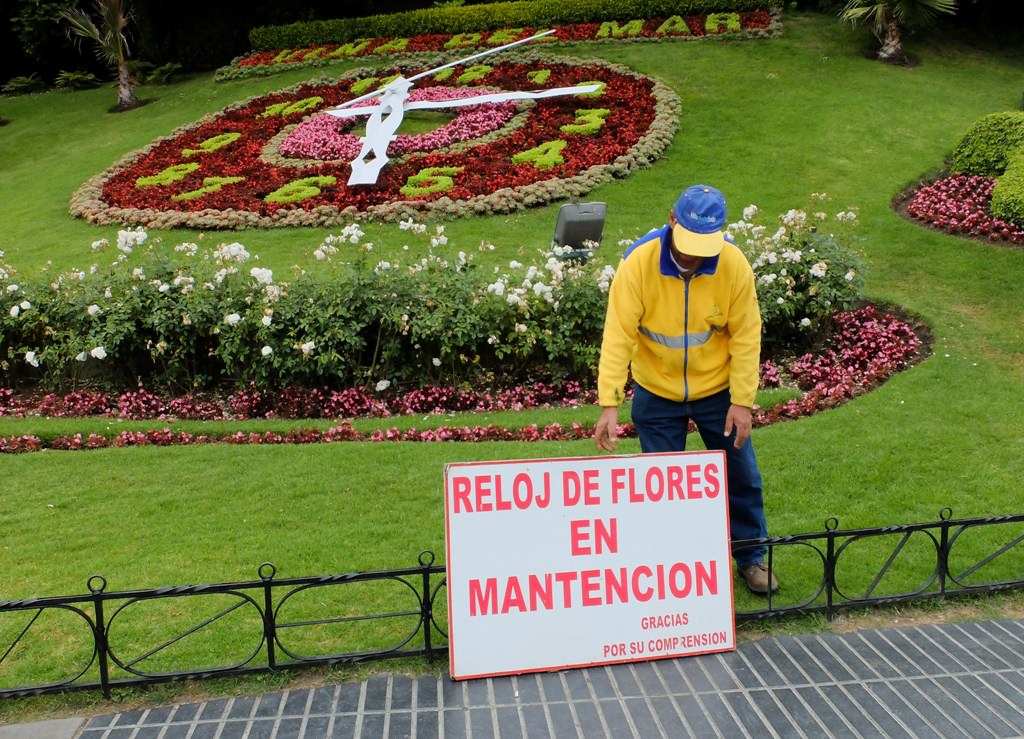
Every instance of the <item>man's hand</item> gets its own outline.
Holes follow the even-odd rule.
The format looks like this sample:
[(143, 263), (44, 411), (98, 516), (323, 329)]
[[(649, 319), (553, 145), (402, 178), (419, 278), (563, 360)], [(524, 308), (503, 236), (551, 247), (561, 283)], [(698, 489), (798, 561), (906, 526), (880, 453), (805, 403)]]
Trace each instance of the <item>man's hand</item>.
[(604, 407), (596, 425), (594, 436), (597, 449), (603, 451), (614, 451), (617, 444), (618, 406)]
[(726, 419), (724, 433), (728, 437), (735, 431), (734, 447), (738, 449), (741, 448), (750, 436), (752, 429), (752, 418), (751, 409), (743, 406), (732, 404), (729, 408)]

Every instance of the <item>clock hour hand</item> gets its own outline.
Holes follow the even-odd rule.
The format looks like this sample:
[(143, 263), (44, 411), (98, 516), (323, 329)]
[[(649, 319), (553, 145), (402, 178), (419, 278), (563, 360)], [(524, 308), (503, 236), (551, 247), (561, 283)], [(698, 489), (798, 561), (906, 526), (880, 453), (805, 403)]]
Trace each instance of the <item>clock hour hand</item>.
[[(472, 97), (443, 100), (433, 100), (413, 101), (405, 103), (405, 110), (448, 108), (487, 104), (493, 104), (523, 99), (534, 99), (566, 95), (593, 93), (601, 87), (598, 83), (568, 87), (552, 88), (544, 90), (528, 91), (509, 91), (484, 94)], [(325, 111), (330, 115), (341, 118), (372, 114), (378, 111), (378, 106), (361, 106)]]
[(351, 163), (351, 172), (348, 185), (375, 184), (383, 166), (388, 162), (387, 147), (394, 138), (403, 118), (412, 83), (408, 80), (400, 76), (385, 86), (381, 95), (380, 104), (367, 110), (370, 114), (366, 124), (366, 129), (359, 154)]

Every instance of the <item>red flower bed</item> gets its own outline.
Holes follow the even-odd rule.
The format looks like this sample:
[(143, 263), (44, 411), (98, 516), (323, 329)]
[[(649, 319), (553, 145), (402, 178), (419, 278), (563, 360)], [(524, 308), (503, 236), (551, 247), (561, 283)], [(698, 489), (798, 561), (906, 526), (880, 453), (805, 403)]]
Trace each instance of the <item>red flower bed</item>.
[[(361, 387), (337, 391), (291, 388), (276, 394), (252, 387), (235, 393), (222, 403), (186, 397), (167, 401), (143, 389), (123, 393), (116, 398), (97, 392), (48, 395), (37, 401), (20, 401), (12, 390), (0, 388), (0, 415), (24, 416), (33, 415), (79, 416), (100, 414), (125, 418), (216, 418), (389, 416), (395, 414), (435, 414), (471, 410), (487, 412), (561, 405), (590, 406), (596, 402), (595, 392), (576, 381), (557, 385), (538, 384), (485, 393), (431, 386), (383, 396)], [(836, 332), (821, 353), (804, 355), (781, 369), (768, 362), (761, 370), (765, 386), (777, 385), (783, 374), (790, 376), (805, 393), (799, 398), (766, 409), (756, 408), (754, 422), (759, 426), (815, 413), (875, 388), (895, 373), (908, 367), (923, 354), (922, 340), (906, 322), (870, 307), (835, 315)], [(286, 432), (237, 432), (220, 436), (194, 435), (165, 428), (151, 431), (124, 431), (111, 436), (72, 434), (46, 441), (31, 435), (0, 437), (0, 452), (29, 452), (46, 448), (74, 450), (127, 446), (218, 443), (251, 444), (317, 443), (339, 441), (430, 441), (571, 440), (592, 437), (593, 425), (577, 423), (513, 429), (496, 426), (443, 426), (425, 430), (389, 428), (363, 435), (347, 420), (325, 431), (308, 428)], [(633, 424), (620, 424), (620, 436), (635, 436)]]
[(909, 215), (933, 227), (954, 235), (961, 235), (1020, 244), (1024, 244), (1024, 227), (993, 217), (989, 208), (996, 179), (991, 177), (956, 174), (938, 180), (917, 190), (906, 208)]

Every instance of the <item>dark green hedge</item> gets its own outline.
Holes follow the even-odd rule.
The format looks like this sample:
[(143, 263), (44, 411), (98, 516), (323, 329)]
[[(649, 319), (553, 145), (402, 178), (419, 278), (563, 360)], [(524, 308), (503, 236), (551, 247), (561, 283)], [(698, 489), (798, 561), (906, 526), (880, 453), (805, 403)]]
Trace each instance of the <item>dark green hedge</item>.
[(1024, 224), (1024, 145), (1016, 149), (1009, 159), (1009, 163), (1005, 171), (999, 178), (992, 194), (991, 209), (994, 216), (1008, 222), (1016, 224)]
[(279, 26), (265, 26), (252, 29), (248, 36), (253, 50), (267, 50), (344, 42), (367, 37), (402, 37), (432, 33), (448, 34), (520, 27), (542, 27), (575, 23), (702, 15), (710, 13), (762, 9), (778, 4), (778, 0), (572, 0), (521, 0), (467, 6), (428, 8), (386, 15), (375, 15), (358, 18), (302, 22)]
[(1024, 112), (999, 112), (984, 116), (978, 120), (962, 138), (954, 151), (952, 167), (955, 172), (971, 175), (979, 175), (997, 177), (1006, 170), (1011, 153), (1024, 145)]

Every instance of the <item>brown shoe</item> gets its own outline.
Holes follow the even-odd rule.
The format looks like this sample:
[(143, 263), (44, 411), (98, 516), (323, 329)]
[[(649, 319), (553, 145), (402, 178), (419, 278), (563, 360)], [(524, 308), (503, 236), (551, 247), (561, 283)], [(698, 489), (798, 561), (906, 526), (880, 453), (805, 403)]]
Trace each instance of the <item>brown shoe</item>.
[(739, 572), (744, 579), (749, 590), (755, 594), (766, 595), (769, 593), (769, 582), (772, 594), (779, 589), (779, 584), (774, 574), (770, 573), (767, 566), (763, 563), (755, 563), (750, 565), (740, 568)]

